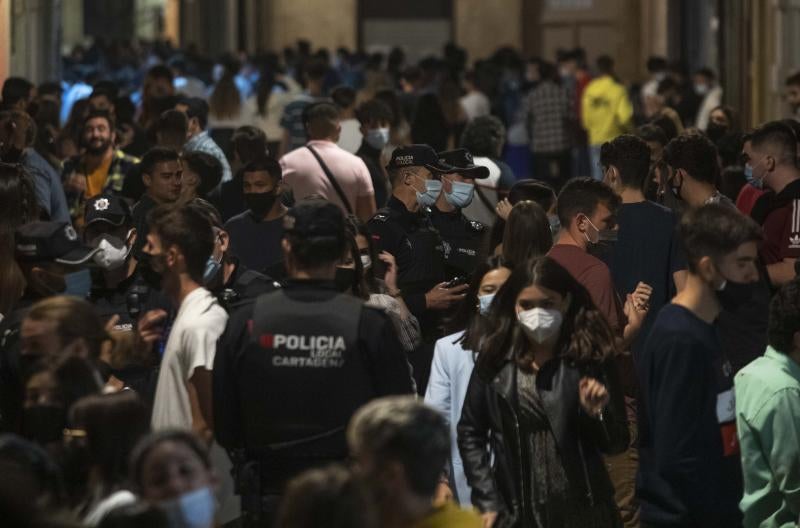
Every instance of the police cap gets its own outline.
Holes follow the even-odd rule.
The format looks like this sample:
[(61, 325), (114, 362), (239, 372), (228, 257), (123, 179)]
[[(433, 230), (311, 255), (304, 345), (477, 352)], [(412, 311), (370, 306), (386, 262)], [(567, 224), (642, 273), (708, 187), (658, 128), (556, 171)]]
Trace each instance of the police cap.
[(344, 241), (345, 235), (345, 218), (340, 208), (330, 202), (320, 199), (308, 199), (300, 202), (288, 211), (283, 220), (284, 231), (288, 234), (306, 239), (317, 238), (330, 238)]

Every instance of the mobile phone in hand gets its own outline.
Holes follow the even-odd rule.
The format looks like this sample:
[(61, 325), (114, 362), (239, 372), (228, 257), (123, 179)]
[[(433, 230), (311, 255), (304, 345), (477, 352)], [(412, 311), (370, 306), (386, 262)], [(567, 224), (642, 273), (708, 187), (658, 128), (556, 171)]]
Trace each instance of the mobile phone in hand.
[(457, 276), (446, 283), (444, 287), (445, 289), (449, 289), (457, 287), (468, 283), (468, 278), (461, 276)]

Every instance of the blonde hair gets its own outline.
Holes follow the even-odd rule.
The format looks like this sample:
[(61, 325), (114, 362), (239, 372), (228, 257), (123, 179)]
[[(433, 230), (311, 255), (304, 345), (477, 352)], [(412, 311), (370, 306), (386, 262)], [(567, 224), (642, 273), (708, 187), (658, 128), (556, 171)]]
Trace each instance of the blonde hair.
[(55, 331), (62, 346), (66, 346), (78, 339), (83, 339), (87, 345), (90, 359), (99, 358), (103, 343), (110, 339), (102, 320), (89, 302), (75, 297), (64, 295), (47, 298), (34, 304), (28, 312), (25, 318), (35, 321), (50, 321), (55, 323)]

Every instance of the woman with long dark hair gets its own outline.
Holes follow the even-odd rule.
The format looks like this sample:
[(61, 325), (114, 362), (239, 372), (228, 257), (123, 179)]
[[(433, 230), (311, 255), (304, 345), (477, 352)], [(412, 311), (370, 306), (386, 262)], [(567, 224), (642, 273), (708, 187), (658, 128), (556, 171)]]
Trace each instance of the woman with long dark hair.
[(246, 102), (248, 109), (253, 115), (254, 124), (264, 131), (270, 144), (270, 152), (277, 152), (283, 133), (280, 123), (284, 108), (298, 95), (302, 93), (302, 87), (289, 75), (285, 75), (281, 73), (277, 55), (271, 54), (263, 58), (261, 74), (256, 85), (256, 93)]
[(35, 187), (33, 180), (20, 164), (10, 164), (0, 162), (0, 319), (12, 312), (14, 307), (23, 294), (25, 287), (25, 279), (14, 257), (14, 232), (20, 226), (39, 219), (39, 207), (36, 200)]
[(467, 478), (472, 490), (472, 503), (484, 514), (485, 526), (506, 527), (570, 528), (613, 527), (622, 525), (613, 498), (614, 491), (600, 453), (619, 453), (627, 447), (628, 437), (623, 393), (611, 359), (616, 354), (614, 334), (592, 302), (586, 289), (574, 280), (568, 272), (549, 257), (541, 257), (515, 268), (491, 305), (487, 325), (489, 332), (482, 341), (476, 365), (471, 377), (458, 430), (458, 442)]
[(546, 212), (540, 205), (533, 201), (526, 200), (518, 203), (512, 207), (505, 225), (502, 246), (502, 254), (507, 262), (513, 266), (522, 265), (532, 258), (545, 255), (553, 245), (553, 238), (549, 220)]
[(451, 320), (447, 323), (448, 335), (438, 340), (435, 344), (430, 376), (425, 395), (425, 403), (437, 409), (449, 421), (451, 433), (451, 462), (450, 483), (456, 500), (463, 507), (470, 506), (470, 494), (456, 440), (456, 427), (460, 418), (465, 395), (475, 361), (475, 355), (486, 330), (486, 314), (496, 293), (509, 277), (511, 271), (501, 256), (493, 256), (477, 266), (464, 299)]
[(136, 392), (128, 390), (112, 394), (97, 394), (85, 397), (77, 401), (70, 410), (71, 429), (67, 431), (69, 440), (77, 444), (73, 449), (82, 450), (89, 465), (85, 493), (80, 509), (85, 514), (84, 521), (87, 526), (95, 526), (115, 507), (136, 502), (127, 480), (129, 456), (137, 442), (149, 432), (149, 411)]
[(209, 106), (208, 125), (209, 130), (224, 129), (235, 129), (241, 126), (251, 125), (253, 121), (252, 109), (249, 113), (245, 106), (244, 101), (235, 80), (235, 79), (241, 65), (234, 59), (230, 57), (223, 59), (221, 67), (222, 74), (211, 91), (208, 101)]

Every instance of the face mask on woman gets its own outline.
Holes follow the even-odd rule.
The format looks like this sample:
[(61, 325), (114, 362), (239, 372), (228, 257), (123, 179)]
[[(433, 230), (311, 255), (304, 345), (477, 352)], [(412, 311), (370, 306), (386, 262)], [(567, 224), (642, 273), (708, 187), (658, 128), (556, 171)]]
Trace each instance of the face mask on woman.
[(492, 294), (478, 295), (479, 309), (479, 313), (484, 316), (488, 314), (491, 304), (496, 294), (494, 293), (490, 293)]
[(550, 339), (559, 332), (563, 319), (561, 312), (556, 309), (546, 309), (537, 307), (532, 309), (519, 312), (518, 319), (526, 335), (534, 341), (541, 344)]
[(165, 512), (170, 521), (170, 526), (178, 526), (188, 528), (210, 528), (214, 524), (215, 503), (215, 499), (210, 487), (206, 486), (191, 492), (186, 493), (175, 499), (161, 503), (160, 506)]
[(368, 145), (377, 150), (381, 150), (388, 143), (390, 134), (390, 128), (377, 128), (368, 130), (364, 138)]
[(354, 268), (337, 267), (334, 280), (335, 280), (337, 291), (344, 292), (354, 287), (356, 277)]

